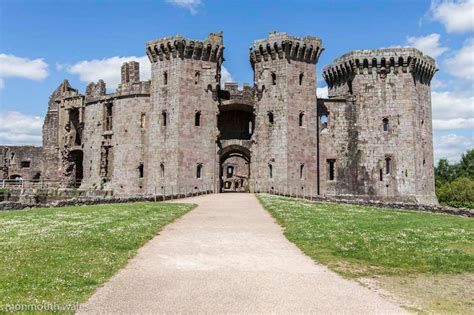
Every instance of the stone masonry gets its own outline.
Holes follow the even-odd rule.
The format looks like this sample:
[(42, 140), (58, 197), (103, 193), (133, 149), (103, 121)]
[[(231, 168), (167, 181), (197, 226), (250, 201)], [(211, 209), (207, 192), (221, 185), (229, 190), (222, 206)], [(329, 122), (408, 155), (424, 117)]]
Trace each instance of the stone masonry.
[(323, 69), (323, 76), (329, 88), (329, 99), (317, 99), (316, 65), (323, 48), (321, 39), (311, 36), (300, 38), (283, 33), (272, 32), (267, 38), (255, 41), (250, 50), (250, 64), (254, 73), (253, 85), (244, 84), (242, 89), (235, 83), (220, 84), (224, 54), (223, 33), (210, 33), (205, 40), (194, 40), (178, 35), (148, 42), (145, 48), (151, 64), (151, 81), (140, 81), (140, 64), (135, 62), (124, 63), (120, 70), (121, 82), (115, 92), (107, 94), (105, 81), (91, 82), (83, 95), (65, 80), (51, 95), (44, 124), (42, 147), (2, 147), (2, 179), (34, 179), (55, 180), (65, 187), (111, 190), (117, 196), (149, 195), (165, 189), (174, 191), (211, 190), (218, 192), (233, 190), (294, 192), (300, 194), (426, 204), (435, 204), (430, 81), (436, 71), (435, 60), (412, 48), (401, 48), (355, 51), (345, 54)]

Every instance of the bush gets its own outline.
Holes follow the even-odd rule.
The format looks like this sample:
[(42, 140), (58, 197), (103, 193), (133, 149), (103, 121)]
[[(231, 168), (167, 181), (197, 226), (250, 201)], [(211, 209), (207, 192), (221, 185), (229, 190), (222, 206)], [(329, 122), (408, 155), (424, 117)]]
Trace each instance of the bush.
[(440, 203), (456, 207), (463, 207), (474, 208), (474, 179), (465, 177), (461, 177), (456, 179), (451, 182), (447, 182), (440, 185), (436, 192), (438, 198)]

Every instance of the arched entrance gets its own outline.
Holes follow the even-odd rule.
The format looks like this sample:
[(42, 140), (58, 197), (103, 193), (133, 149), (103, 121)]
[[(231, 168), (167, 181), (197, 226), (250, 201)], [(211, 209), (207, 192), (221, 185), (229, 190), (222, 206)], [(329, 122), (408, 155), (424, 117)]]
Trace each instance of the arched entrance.
[(220, 150), (219, 155), (219, 192), (249, 192), (250, 165), (250, 151), (245, 147), (238, 145), (231, 145)]

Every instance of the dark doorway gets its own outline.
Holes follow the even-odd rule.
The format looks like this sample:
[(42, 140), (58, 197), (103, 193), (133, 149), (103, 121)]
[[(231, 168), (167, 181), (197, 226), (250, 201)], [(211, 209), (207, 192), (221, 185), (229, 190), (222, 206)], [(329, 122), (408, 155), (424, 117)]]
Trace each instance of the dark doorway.
[(236, 145), (226, 149), (223, 149), (220, 155), (220, 192), (249, 192), (250, 167), (250, 152), (245, 148)]
[(75, 150), (70, 153), (70, 161), (74, 163), (74, 168), (72, 176), (73, 176), (73, 186), (75, 187), (79, 187), (82, 181), (83, 177), (83, 152), (80, 150)]

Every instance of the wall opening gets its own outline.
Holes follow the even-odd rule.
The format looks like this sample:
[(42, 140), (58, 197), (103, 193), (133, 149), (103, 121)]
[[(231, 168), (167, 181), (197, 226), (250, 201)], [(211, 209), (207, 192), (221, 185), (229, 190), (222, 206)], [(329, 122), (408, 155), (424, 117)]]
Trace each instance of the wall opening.
[(273, 178), (273, 168), (272, 164), (268, 164), (268, 166), (269, 178)]
[(303, 180), (304, 178), (304, 163), (301, 163), (300, 166), (300, 171), (299, 169), (300, 173), (300, 179)]
[(112, 122), (113, 114), (113, 104), (105, 104), (105, 131), (111, 131), (113, 124), (112, 126), (113, 120)]
[(388, 132), (389, 130), (389, 120), (388, 118), (384, 118), (383, 121), (383, 130), (384, 132)]
[(23, 160), (25, 161), (21, 161), (20, 164), (21, 168), (30, 168), (31, 164), (31, 161)]
[(302, 127), (304, 126), (304, 112), (300, 112), (299, 117), (299, 126)]
[(201, 122), (201, 112), (199, 111), (195, 113), (195, 126), (200, 126)]
[(382, 181), (383, 181), (383, 169), (380, 169), (379, 172), (379, 180)]
[(165, 72), (163, 72), (163, 84), (166, 85), (168, 84), (168, 74), (165, 70)]
[(391, 159), (390, 157), (386, 157), (385, 160), (385, 172), (386, 174), (390, 174), (391, 172)]
[(227, 178), (229, 178), (233, 176), (234, 174), (234, 166), (232, 165), (228, 165), (227, 168), (226, 174)]
[(320, 115), (320, 130), (323, 130), (328, 128), (328, 117), (326, 113), (324, 113)]
[(197, 85), (199, 83), (200, 77), (200, 73), (198, 70), (195, 74), (195, 84)]
[(299, 85), (301, 86), (303, 82), (304, 74), (305, 73), (300, 73), (299, 78)]
[(269, 111), (267, 115), (268, 115), (268, 123), (271, 125), (275, 124), (274, 123), (274, 116), (273, 112)]
[(166, 127), (167, 125), (167, 113), (168, 112), (164, 111), (162, 113), (162, 125)]
[(160, 177), (163, 178), (165, 177), (165, 168), (164, 163), (160, 163)]
[(202, 171), (203, 165), (200, 163), (199, 163), (196, 168), (196, 178), (200, 179), (201, 177), (202, 179)]
[(335, 164), (336, 160), (334, 159), (328, 159), (327, 162), (327, 168), (328, 176), (328, 180), (335, 180)]
[(220, 192), (243, 192), (248, 191), (249, 186), (250, 168), (250, 152), (246, 148), (239, 146), (231, 146), (226, 148), (225, 148), (219, 153), (220, 157), (220, 169), (219, 173), (220, 187)]
[(141, 129), (145, 129), (146, 127), (146, 115), (145, 113), (141, 113), (140, 124)]
[(276, 85), (276, 75), (273, 71), (271, 74), (272, 85)]
[(143, 178), (144, 176), (144, 167), (143, 163), (140, 163), (138, 167), (139, 178)]

